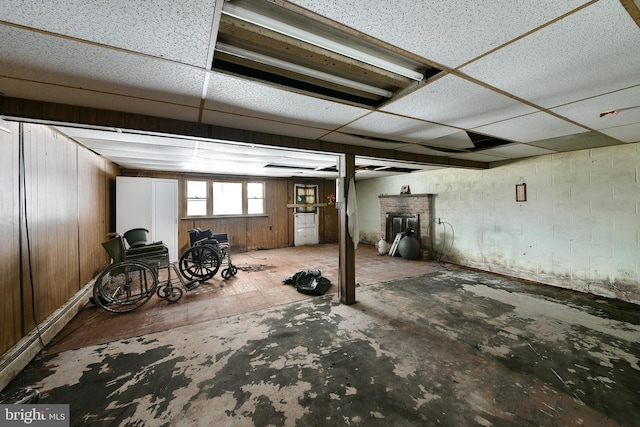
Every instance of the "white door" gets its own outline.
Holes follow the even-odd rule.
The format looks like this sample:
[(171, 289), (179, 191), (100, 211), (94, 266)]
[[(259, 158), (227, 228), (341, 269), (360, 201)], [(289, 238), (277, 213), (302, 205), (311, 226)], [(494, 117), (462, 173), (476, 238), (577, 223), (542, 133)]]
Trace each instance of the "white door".
[(145, 228), (151, 233), (153, 229), (153, 208), (152, 204), (153, 200), (152, 182), (152, 178), (124, 177), (116, 177), (116, 231), (122, 235), (129, 230), (136, 228)]
[(169, 252), (169, 257), (172, 262), (178, 260), (178, 181), (165, 179), (153, 179), (154, 201), (154, 208), (153, 213), (154, 217), (153, 226), (153, 241), (161, 241), (167, 245)]
[[(295, 230), (294, 243), (295, 246), (310, 245), (319, 243), (318, 232), (318, 206), (311, 207), (298, 207), (294, 208), (294, 226)], [(318, 202), (318, 185), (304, 185), (296, 184), (294, 187), (294, 196), (295, 204), (313, 204)]]

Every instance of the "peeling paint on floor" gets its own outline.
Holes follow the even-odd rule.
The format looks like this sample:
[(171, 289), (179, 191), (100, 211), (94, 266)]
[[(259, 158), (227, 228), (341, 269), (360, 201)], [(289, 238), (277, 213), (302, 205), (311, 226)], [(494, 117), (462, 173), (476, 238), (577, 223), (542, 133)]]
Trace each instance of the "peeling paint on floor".
[(72, 425), (201, 426), (514, 426), (634, 426), (640, 418), (640, 366), (640, 317), (636, 306), (622, 303), (602, 304), (590, 297), (477, 272), (457, 269), (358, 288), (357, 305), (341, 305), (333, 294), (120, 341), (38, 357), (9, 387), (37, 387), (43, 402), (71, 404)]

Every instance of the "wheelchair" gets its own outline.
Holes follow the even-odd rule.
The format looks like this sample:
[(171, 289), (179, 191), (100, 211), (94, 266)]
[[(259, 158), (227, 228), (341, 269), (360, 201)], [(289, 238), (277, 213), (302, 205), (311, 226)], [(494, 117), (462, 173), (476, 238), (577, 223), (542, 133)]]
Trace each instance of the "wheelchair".
[(223, 263), (227, 264), (221, 273), (223, 279), (228, 279), (236, 275), (238, 270), (232, 263), (231, 258), (231, 248), (229, 243), (227, 234), (213, 234), (210, 229), (204, 230), (197, 228), (189, 230), (189, 234), (191, 246), (181, 257), (179, 263), (179, 267), (182, 274), (190, 280), (199, 280), (204, 282), (214, 277)]
[[(108, 312), (119, 313), (130, 312), (145, 304), (155, 294), (170, 302), (176, 302), (181, 299), (184, 291), (175, 285), (179, 282), (187, 292), (197, 288), (201, 282), (194, 280), (185, 281), (174, 263), (169, 263), (168, 247), (161, 242), (146, 244), (147, 230), (140, 228), (127, 231), (123, 236), (117, 234), (111, 240), (101, 243), (112, 259), (112, 263), (104, 270), (100, 274), (94, 283), (92, 302)], [(125, 245), (125, 239), (129, 245), (128, 249)]]

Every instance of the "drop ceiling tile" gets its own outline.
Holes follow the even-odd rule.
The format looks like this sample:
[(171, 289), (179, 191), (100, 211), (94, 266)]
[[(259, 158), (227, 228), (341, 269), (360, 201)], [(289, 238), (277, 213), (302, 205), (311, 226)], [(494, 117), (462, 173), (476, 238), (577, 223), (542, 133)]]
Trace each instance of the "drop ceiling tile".
[(217, 111), (208, 110), (204, 110), (202, 116), (202, 122), (208, 124), (271, 134), (310, 139), (317, 139), (328, 132), (326, 129), (311, 127), (254, 117)]
[(452, 150), (456, 151), (461, 150), (466, 150), (473, 149), (474, 145), (467, 133), (464, 131), (458, 131), (452, 134), (424, 142), (423, 145), (433, 147), (439, 147), (448, 150)]
[[(588, 127), (592, 129), (599, 130), (618, 127), (640, 123), (640, 85), (634, 87), (600, 96), (569, 104), (552, 109), (552, 111)], [(600, 113), (610, 112), (615, 110), (618, 113), (608, 114), (601, 117)]]
[(640, 31), (619, 0), (601, 0), (473, 63), (461, 69), (464, 73), (540, 106), (549, 108), (633, 86), (638, 84), (638, 71), (640, 67)]
[(452, 158), (463, 160), (486, 162), (488, 163), (491, 162), (501, 161), (505, 160), (505, 157), (486, 154), (483, 152), (476, 152), (474, 153), (463, 153), (450, 156)]
[(101, 93), (91, 90), (69, 88), (54, 84), (47, 84), (15, 79), (0, 77), (0, 91), (7, 96), (28, 99), (37, 99), (41, 101), (118, 111), (196, 122), (198, 118), (199, 111), (197, 107), (188, 106), (137, 98), (132, 98), (125, 95), (116, 95)]
[(503, 95), (450, 74), (443, 77), (436, 79), (423, 87), (385, 106), (381, 109), (388, 112), (460, 128), (471, 128), (537, 111), (533, 108), (518, 102)]
[(2, 0), (2, 19), (8, 22), (39, 29), (53, 33), (128, 50), (206, 68), (210, 64), (206, 63), (216, 1), (209, 0), (191, 0), (187, 2), (152, 2), (121, 0), (97, 1), (76, 0), (50, 1), (46, 3), (46, 12), (43, 11), (43, 2), (35, 0)]
[(382, 149), (397, 149), (407, 145), (407, 143), (397, 143), (385, 141), (381, 141), (374, 139), (364, 137), (360, 137), (338, 132), (332, 132), (320, 138), (323, 141), (333, 142), (341, 144), (354, 145)]
[(528, 142), (587, 132), (587, 129), (576, 125), (546, 113), (539, 112), (484, 126), (474, 128), (473, 131), (503, 139), (519, 142)]
[(635, 124), (602, 130), (601, 132), (609, 136), (618, 140), (630, 143), (636, 142), (640, 142), (640, 123), (635, 123)]
[(356, 134), (399, 141), (410, 142), (419, 142), (458, 132), (458, 129), (409, 118), (399, 116), (382, 112), (374, 112), (355, 121), (340, 129), (339, 132)]
[(56, 128), (66, 135), (78, 139), (110, 142), (133, 143), (142, 145), (157, 146), (182, 147), (183, 148), (192, 149), (196, 147), (197, 141), (192, 139), (182, 138), (176, 138), (167, 136), (144, 134), (120, 130), (113, 128), (111, 130), (93, 129), (89, 128), (62, 126), (56, 126)]
[(3, 76), (62, 86), (66, 90), (75, 88), (95, 91), (94, 98), (110, 94), (155, 101), (162, 101), (178, 105), (199, 106), (203, 86), (206, 72), (193, 67), (109, 49), (65, 39), (48, 37), (44, 35), (0, 25), (0, 66)]
[(102, 155), (108, 158), (126, 159), (130, 162), (139, 161), (152, 161), (169, 163), (174, 162), (189, 162), (193, 160), (192, 152), (169, 150), (134, 150), (130, 147), (125, 148), (119, 147), (109, 147), (107, 148), (97, 148), (96, 150)]
[(595, 132), (584, 132), (584, 133), (549, 139), (531, 142), (529, 145), (561, 152), (580, 150), (608, 146), (619, 145), (620, 142), (601, 133)]
[(479, 153), (510, 159), (537, 156), (555, 153), (556, 151), (538, 147), (525, 144), (513, 144), (509, 145), (492, 148), (480, 151)]
[(211, 75), (204, 109), (275, 121), (284, 124), (289, 124), (327, 129), (334, 129), (352, 121), (366, 114), (369, 110), (288, 91), (266, 84), (214, 72)]
[(455, 1), (445, 0), (419, 1), (389, 0), (351, 0), (338, 2), (322, 0), (293, 0), (294, 3), (362, 32), (435, 62), (454, 68), (535, 28), (585, 3), (585, 0), (542, 0), (523, 2), (460, 0)]
[(450, 152), (440, 151), (436, 149), (423, 146), (419, 144), (411, 144), (398, 148), (396, 151), (425, 155), (442, 156), (448, 156), (451, 154)]

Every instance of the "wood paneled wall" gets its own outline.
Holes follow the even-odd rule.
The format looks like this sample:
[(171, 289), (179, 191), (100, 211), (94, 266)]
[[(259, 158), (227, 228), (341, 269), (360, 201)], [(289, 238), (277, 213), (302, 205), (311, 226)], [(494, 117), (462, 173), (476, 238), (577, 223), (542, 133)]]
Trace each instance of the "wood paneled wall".
[[(235, 180), (246, 180), (246, 177), (230, 177), (226, 176), (177, 174), (131, 170), (123, 170), (122, 175), (130, 176), (175, 179), (179, 180), (179, 215), (180, 219), (179, 230), (179, 255), (190, 247), (188, 231), (193, 228), (210, 229), (215, 233), (228, 233), (232, 252), (244, 252), (252, 250), (281, 248), (294, 245), (293, 220), (293, 210), (286, 205), (293, 203), (293, 192), (294, 184), (319, 185), (319, 202), (326, 203), (326, 196), (335, 192), (335, 180), (259, 179), (265, 183), (265, 216), (259, 216), (204, 218), (186, 218), (186, 181), (190, 179)], [(338, 241), (337, 212), (334, 206), (320, 208), (320, 220), (319, 233), (320, 243), (334, 243)]]
[(2, 329), (0, 336), (0, 353), (3, 353), (22, 338), (22, 321), (20, 275), (20, 240), (19, 231), (20, 227), (19, 218), (19, 184), (18, 143), (13, 141), (18, 133), (18, 123), (10, 123), (11, 134), (0, 130), (0, 189), (0, 293), (0, 324)]
[[(110, 261), (99, 243), (105, 240), (109, 218), (109, 182), (114, 181), (117, 170), (114, 165), (59, 134), (49, 127), (40, 125), (11, 123), (11, 134), (0, 131), (0, 151), (2, 184), (0, 191), (2, 218), (0, 233), (3, 266), (0, 276), (0, 291), (3, 296), (1, 318), (2, 327), (1, 354), (6, 351), (72, 297)], [(20, 155), (24, 152), (24, 168), (20, 164)]]
[[(335, 181), (327, 180), (265, 179), (265, 216), (250, 217), (185, 219), (186, 202), (185, 197), (186, 181), (194, 175), (122, 171), (114, 164), (80, 146), (47, 126), (10, 122), (11, 133), (0, 130), (0, 257), (0, 321), (2, 333), (0, 337), (0, 354), (4, 353), (71, 298), (108, 264), (109, 259), (101, 245), (107, 233), (115, 230), (115, 177), (119, 174), (179, 179), (180, 211), (179, 241), (181, 253), (190, 246), (188, 230), (195, 227), (228, 233), (233, 252), (278, 248), (293, 245), (293, 210), (286, 205), (293, 202), (293, 187), (295, 183), (319, 185), (320, 203), (326, 202), (327, 195), (335, 192)], [(338, 241), (337, 212), (334, 206), (320, 208), (320, 243), (334, 243)], [(20, 166), (20, 154), (24, 150), (24, 170)], [(239, 179), (219, 176), (214, 179)]]

